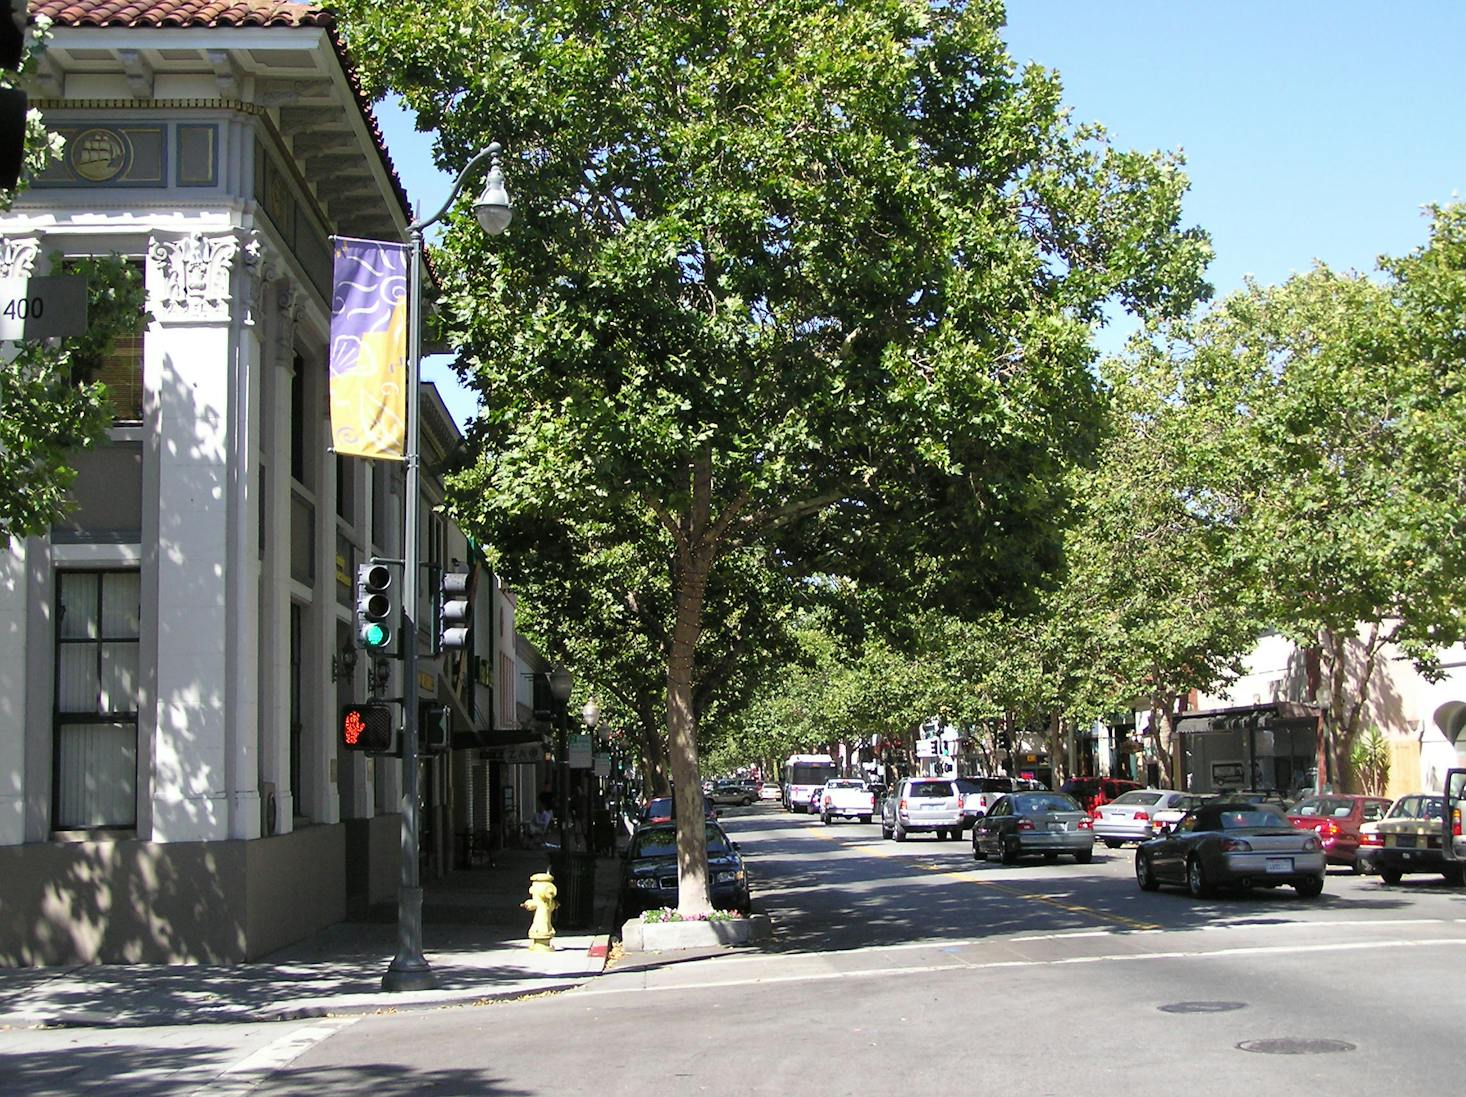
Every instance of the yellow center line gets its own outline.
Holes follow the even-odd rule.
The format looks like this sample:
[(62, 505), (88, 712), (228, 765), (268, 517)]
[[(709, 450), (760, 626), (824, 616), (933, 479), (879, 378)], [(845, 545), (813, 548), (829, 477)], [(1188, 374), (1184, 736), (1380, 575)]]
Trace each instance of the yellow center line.
[[(1162, 929), (1160, 925), (1146, 922), (1076, 904), (1067, 903), (1050, 897), (1025, 892), (1011, 885), (984, 879), (976, 875), (970, 870), (960, 872), (937, 866), (918, 863), (915, 867), (924, 871), (936, 873), (956, 882), (973, 883), (1018, 898), (1045, 904), (1058, 909), (1112, 923), (1134, 930), (1152, 931)], [(894, 853), (878, 848), (872, 854), (895, 861), (899, 859)], [(833, 841), (840, 841), (838, 835), (821, 830), (814, 833)]]

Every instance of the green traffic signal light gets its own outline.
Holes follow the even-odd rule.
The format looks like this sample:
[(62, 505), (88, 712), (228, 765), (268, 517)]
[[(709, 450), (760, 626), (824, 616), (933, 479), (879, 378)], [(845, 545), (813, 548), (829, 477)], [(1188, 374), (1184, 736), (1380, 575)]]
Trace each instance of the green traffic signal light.
[(387, 632), (381, 625), (373, 623), (367, 626), (363, 632), (363, 638), (367, 647), (372, 648), (383, 646), (387, 639)]

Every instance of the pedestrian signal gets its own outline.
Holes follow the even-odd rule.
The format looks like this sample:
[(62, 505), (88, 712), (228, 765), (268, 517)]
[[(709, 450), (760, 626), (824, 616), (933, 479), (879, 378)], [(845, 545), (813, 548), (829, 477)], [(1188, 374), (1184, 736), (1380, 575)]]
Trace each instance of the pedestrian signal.
[(373, 753), (390, 753), (394, 746), (395, 723), (393, 709), (387, 704), (361, 704), (344, 706), (341, 712), (340, 729), (340, 742), (345, 749)]

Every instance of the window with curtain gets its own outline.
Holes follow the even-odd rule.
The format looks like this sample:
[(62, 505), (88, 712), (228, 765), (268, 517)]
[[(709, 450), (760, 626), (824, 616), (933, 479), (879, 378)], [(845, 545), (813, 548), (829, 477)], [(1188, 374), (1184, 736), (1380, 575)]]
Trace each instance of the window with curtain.
[(137, 721), (139, 678), (140, 578), (138, 571), (64, 571), (57, 574), (57, 631), (53, 827), (59, 830), (115, 828), (128, 830), (136, 826), (137, 766)]

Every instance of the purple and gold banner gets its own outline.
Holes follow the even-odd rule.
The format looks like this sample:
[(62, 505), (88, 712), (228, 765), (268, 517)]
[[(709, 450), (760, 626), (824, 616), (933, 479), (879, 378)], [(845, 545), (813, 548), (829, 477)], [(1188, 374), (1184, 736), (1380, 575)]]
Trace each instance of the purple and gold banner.
[(334, 266), (330, 339), (330, 398), (333, 447), (338, 454), (401, 460), (404, 456), (406, 426), (408, 245), (334, 237)]

